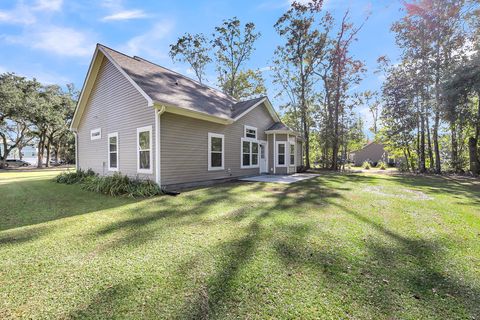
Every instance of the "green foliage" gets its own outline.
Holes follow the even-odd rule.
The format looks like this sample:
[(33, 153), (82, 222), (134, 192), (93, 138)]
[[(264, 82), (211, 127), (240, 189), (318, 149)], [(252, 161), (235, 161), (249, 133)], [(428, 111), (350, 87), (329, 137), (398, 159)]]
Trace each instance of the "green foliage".
[(362, 165), (363, 168), (367, 170), (371, 169), (371, 166), (369, 162), (367, 161), (365, 161)]
[(151, 180), (132, 179), (119, 173), (116, 173), (111, 176), (90, 176), (83, 180), (81, 185), (82, 189), (99, 193), (111, 196), (123, 196), (135, 198), (149, 197), (161, 194), (162, 192), (159, 186)]
[(376, 167), (381, 170), (386, 170), (387, 168), (387, 166), (385, 162), (382, 161), (378, 162), (378, 163)]
[[(219, 84), (224, 92), (235, 98), (245, 97), (246, 93), (243, 92), (242, 87), (245, 88), (245, 84), (241, 80), (240, 76), (241, 68), (245, 62), (249, 60), (251, 55), (255, 49), (254, 44), (260, 36), (260, 33), (256, 32), (254, 22), (247, 22), (242, 29), (240, 20), (236, 17), (224, 21), (220, 26), (215, 27), (214, 39), (212, 41), (213, 45), (216, 49), (216, 59), (218, 79)], [(243, 75), (244, 79), (249, 79), (246, 83), (255, 83), (264, 84), (259, 82), (263, 78), (253, 77), (247, 73)]]
[(170, 51), (169, 53), (173, 61), (187, 62), (194, 71), (200, 83), (202, 82), (205, 72), (206, 65), (212, 61), (209, 55), (210, 47), (206, 38), (203, 34), (196, 34), (192, 35), (187, 33), (180, 37), (175, 44), (170, 45)]
[(94, 171), (90, 169), (86, 170), (78, 169), (80, 170), (72, 171), (66, 171), (61, 173), (57, 176), (54, 178), (55, 182), (65, 184), (74, 184), (83, 182), (86, 178), (93, 177), (97, 175)]

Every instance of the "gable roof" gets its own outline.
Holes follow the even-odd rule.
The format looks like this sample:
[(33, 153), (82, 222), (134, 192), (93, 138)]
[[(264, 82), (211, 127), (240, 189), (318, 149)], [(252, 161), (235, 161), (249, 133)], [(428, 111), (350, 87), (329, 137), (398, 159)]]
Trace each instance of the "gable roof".
[[(139, 57), (132, 57), (97, 43), (97, 47), (76, 108), (80, 108), (84, 92), (94, 85), (88, 83), (91, 73), (98, 72), (98, 62), (95, 70), (95, 63), (99, 52), (116, 66), (118, 70), (122, 73), (147, 100), (150, 106), (159, 105), (164, 106), (178, 113), (180, 109), (191, 114), (202, 114), (214, 119), (218, 119), (226, 123), (234, 122), (246, 113), (264, 102), (273, 120), (280, 121), (267, 96), (243, 101), (238, 101), (223, 92), (200, 83), (176, 72)], [(76, 126), (79, 119), (75, 122), (76, 111), (72, 123), (72, 129)], [(91, 75), (95, 78), (96, 74)]]

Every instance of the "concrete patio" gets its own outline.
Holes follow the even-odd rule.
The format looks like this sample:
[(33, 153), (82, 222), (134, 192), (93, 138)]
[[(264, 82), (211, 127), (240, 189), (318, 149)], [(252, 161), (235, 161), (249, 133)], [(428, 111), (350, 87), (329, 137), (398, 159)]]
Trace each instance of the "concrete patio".
[(311, 179), (319, 176), (318, 174), (302, 173), (295, 173), (297, 174), (285, 175), (262, 175), (238, 179), (242, 181), (261, 182), (272, 183), (291, 184), (299, 181)]

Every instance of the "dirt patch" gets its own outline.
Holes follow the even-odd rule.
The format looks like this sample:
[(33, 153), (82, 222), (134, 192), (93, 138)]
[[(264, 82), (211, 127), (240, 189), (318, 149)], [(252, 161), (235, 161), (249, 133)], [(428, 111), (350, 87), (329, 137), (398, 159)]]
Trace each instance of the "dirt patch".
[(400, 188), (390, 189), (386, 187), (382, 186), (369, 186), (364, 189), (365, 191), (377, 194), (383, 196), (415, 200), (420, 200), (424, 201), (429, 200), (433, 200), (433, 198), (422, 192), (417, 190), (413, 190), (404, 188)]

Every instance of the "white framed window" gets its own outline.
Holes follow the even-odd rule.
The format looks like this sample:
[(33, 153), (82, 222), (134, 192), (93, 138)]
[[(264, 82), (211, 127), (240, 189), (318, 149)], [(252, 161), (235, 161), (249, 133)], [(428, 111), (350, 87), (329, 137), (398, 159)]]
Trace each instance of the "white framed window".
[(147, 126), (145, 127), (137, 128), (137, 172), (142, 173), (149, 173), (149, 174), (153, 173), (152, 164), (152, 126)]
[(91, 140), (97, 140), (101, 139), (101, 128), (95, 128), (97, 129), (92, 129), (90, 133), (91, 137)]
[(296, 164), (295, 161), (295, 157), (296, 153), (294, 152), (296, 152), (295, 143), (290, 143), (290, 153), (289, 151), (290, 155), (290, 165), (293, 166)]
[(257, 141), (253, 141), (249, 139), (243, 138), (241, 140), (241, 168), (258, 168), (259, 166), (259, 144)]
[(224, 170), (224, 134), (208, 133), (208, 171), (219, 170)]
[(111, 171), (118, 171), (119, 165), (119, 151), (118, 144), (119, 146), (118, 137), (118, 132), (114, 132), (116, 133), (112, 133), (108, 134), (108, 170)]
[(257, 128), (252, 126), (244, 125), (244, 137), (246, 138), (255, 139), (256, 141), (257, 137)]
[(276, 148), (277, 152), (276, 159), (276, 166), (279, 167), (283, 167), (287, 166), (286, 163), (286, 142), (282, 142), (276, 142)]

